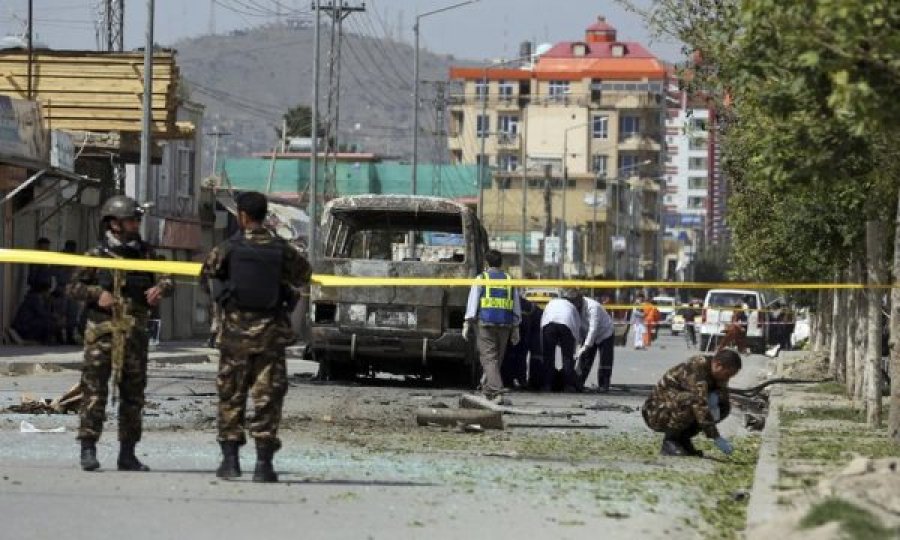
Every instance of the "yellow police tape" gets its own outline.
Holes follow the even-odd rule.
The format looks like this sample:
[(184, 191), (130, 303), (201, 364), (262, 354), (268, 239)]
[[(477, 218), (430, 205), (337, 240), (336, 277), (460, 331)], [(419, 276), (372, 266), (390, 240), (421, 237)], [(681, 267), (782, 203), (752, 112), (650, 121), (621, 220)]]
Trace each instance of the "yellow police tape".
[[(710, 289), (714, 288), (737, 289), (774, 289), (797, 290), (887, 288), (899, 287), (900, 284), (871, 285), (856, 283), (753, 283), (681, 282), (626, 280), (512, 279), (503, 282), (505, 286), (555, 288), (600, 288), (605, 289), (650, 287), (661, 288), (687, 288)], [(152, 272), (171, 275), (200, 276), (201, 263), (175, 261), (103, 258), (44, 251), (0, 248), (0, 263), (58, 265)], [(473, 278), (355, 277), (315, 274), (312, 279), (313, 283), (326, 287), (374, 287), (391, 286), (414, 287), (466, 287), (479, 282)]]

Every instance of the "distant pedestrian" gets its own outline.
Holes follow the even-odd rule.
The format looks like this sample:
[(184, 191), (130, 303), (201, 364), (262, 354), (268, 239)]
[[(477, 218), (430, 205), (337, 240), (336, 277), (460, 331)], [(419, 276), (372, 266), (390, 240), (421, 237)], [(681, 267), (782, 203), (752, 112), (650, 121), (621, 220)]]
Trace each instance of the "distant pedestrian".
[(574, 290), (565, 290), (562, 298), (553, 298), (547, 305), (541, 319), (541, 330), (544, 371), (540, 390), (547, 391), (552, 390), (558, 374), (556, 367), (556, 349), (560, 349), (562, 356), (562, 387), (564, 391), (579, 391), (583, 388), (575, 370), (575, 361), (574, 357), (576, 345), (580, 340), (582, 326), (580, 312), (583, 303), (583, 299), (580, 293)]
[(645, 335), (647, 331), (646, 322), (646, 314), (644, 308), (644, 295), (638, 294), (635, 299), (631, 314), (631, 324), (633, 332), (633, 345), (636, 350), (642, 350), (646, 348), (645, 343)]
[[(52, 312), (51, 293), (54, 281), (54, 271), (48, 264), (30, 264), (27, 271), (27, 282), (28, 288), (24, 298), (17, 310), (10, 327), (18, 338), (28, 341), (33, 341), (48, 345), (56, 342), (58, 326)], [(42, 236), (36, 243), (36, 251), (50, 251), (50, 240)]]
[(585, 336), (584, 342), (576, 353), (577, 370), (579, 374), (582, 388), (587, 380), (598, 352), (600, 357), (597, 375), (597, 386), (599, 392), (609, 392), (614, 358), (614, 324), (612, 319), (600, 302), (588, 297), (584, 297), (582, 311), (582, 331)]
[(519, 327), (522, 317), (520, 297), (517, 289), (506, 284), (511, 278), (502, 268), (502, 255), (499, 251), (491, 249), (486, 252), (485, 259), (488, 269), (478, 276), (479, 283), (472, 286), (468, 298), (463, 331), (464, 338), (468, 340), (477, 339), (477, 346), (483, 373), (482, 392), (487, 399), (499, 401), (503, 390), (503, 383), (501, 375), (501, 365), (506, 354), (508, 344), (516, 345), (520, 342)]
[[(521, 313), (521, 320), (518, 327), (519, 340), (517, 344), (508, 346), (500, 368), (503, 387), (521, 389), (527, 387), (528, 357), (532, 341), (541, 339), (539, 331), (535, 333), (532, 329), (535, 326), (533, 322), (536, 305), (524, 298), (520, 297)], [(539, 314), (537, 327), (539, 327)]]

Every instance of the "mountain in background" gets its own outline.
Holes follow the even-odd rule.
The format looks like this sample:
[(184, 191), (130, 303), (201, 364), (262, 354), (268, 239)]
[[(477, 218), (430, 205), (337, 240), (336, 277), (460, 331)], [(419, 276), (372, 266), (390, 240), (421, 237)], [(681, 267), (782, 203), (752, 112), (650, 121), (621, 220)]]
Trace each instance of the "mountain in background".
[[(231, 156), (247, 156), (254, 152), (270, 151), (276, 143), (276, 128), (280, 128), (282, 115), (291, 107), (312, 102), (313, 28), (282, 25), (269, 25), (223, 35), (208, 35), (174, 43), (188, 97), (206, 106), (203, 130), (207, 134), (216, 130), (230, 134), (219, 139), (218, 161)], [(411, 158), (412, 136), (412, 82), (414, 51), (410, 45), (354, 33), (344, 28), (340, 93), (340, 142), (357, 144), (360, 150), (407, 159)], [(441, 155), (446, 163), (446, 136), (436, 136), (436, 113), (434, 85), (426, 83), (420, 85), (420, 158), (421, 162), (436, 161)], [(438, 55), (422, 50), (420, 54), (420, 81), (446, 81), (450, 63), (461, 63), (450, 55)], [(323, 24), (321, 33), (320, 92), (320, 123), (325, 121), (328, 90), (330, 26)], [(203, 175), (212, 171), (214, 137), (206, 136), (203, 155)]]

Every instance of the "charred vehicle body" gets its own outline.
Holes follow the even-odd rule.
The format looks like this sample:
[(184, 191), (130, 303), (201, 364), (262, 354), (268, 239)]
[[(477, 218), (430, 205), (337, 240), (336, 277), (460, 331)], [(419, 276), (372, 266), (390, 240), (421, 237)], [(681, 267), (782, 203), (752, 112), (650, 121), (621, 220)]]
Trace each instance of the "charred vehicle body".
[[(462, 336), (468, 287), (345, 287), (325, 288), (315, 285), (311, 289), (311, 320), (309, 346), (323, 376), (335, 380), (352, 378), (357, 375), (384, 372), (395, 374), (431, 376), (438, 382), (446, 384), (472, 384), (480, 376), (475, 350)], [(368, 195), (334, 199), (325, 206), (314, 273), (359, 277), (472, 278), (482, 269), (488, 239), (476, 216), (468, 207), (446, 199), (416, 196), (383, 196)]]

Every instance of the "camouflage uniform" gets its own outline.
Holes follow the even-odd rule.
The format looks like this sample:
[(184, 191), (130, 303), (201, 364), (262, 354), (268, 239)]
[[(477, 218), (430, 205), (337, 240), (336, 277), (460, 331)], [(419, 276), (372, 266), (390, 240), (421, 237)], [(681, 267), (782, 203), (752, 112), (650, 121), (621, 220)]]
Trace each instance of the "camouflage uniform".
[(642, 412), (646, 425), (655, 431), (673, 435), (695, 435), (701, 431), (709, 438), (719, 438), (715, 420), (709, 408), (708, 400), (710, 391), (719, 391), (720, 415), (719, 422), (730, 414), (729, 392), (727, 388), (718, 386), (711, 374), (711, 357), (699, 356), (691, 357), (687, 362), (676, 365), (667, 371), (651, 392), (642, 409)]
[[(108, 384), (112, 369), (112, 334), (107, 324), (111, 316), (108, 311), (99, 307), (97, 302), (104, 291), (112, 292), (112, 288), (101, 283), (102, 273), (110, 271), (94, 268), (80, 268), (73, 273), (66, 290), (71, 299), (84, 302), (87, 322), (84, 334), (84, 356), (81, 381), (84, 397), (80, 411), (80, 423), (78, 439), (96, 441), (100, 437), (106, 417), (105, 409), (108, 396)], [(118, 436), (120, 441), (138, 442), (142, 433), (142, 413), (146, 383), (148, 336), (146, 329), (150, 309), (146, 302), (127, 301), (127, 312), (135, 318), (135, 325), (127, 335), (121, 381), (119, 385), (120, 399), (118, 421)], [(172, 281), (165, 277), (158, 280), (156, 284), (162, 291), (164, 297), (170, 295), (173, 289)], [(111, 257), (103, 246), (98, 246), (85, 254), (89, 256), (100, 257)], [(145, 258), (153, 258), (148, 249)]]
[[(281, 446), (277, 436), (287, 384), (285, 348), (295, 340), (289, 314), (285, 309), (278, 312), (243, 312), (229, 307), (227, 303), (220, 312), (220, 326), (216, 340), (220, 353), (217, 387), (219, 396), (218, 417), (218, 438), (220, 442), (232, 441), (242, 444), (246, 442), (244, 430), (246, 406), (248, 391), (254, 403), (254, 411), (249, 424), (250, 435), (258, 442), (270, 442), (277, 448)], [(297, 249), (263, 227), (243, 232), (243, 237), (248, 243), (262, 245), (280, 241), (285, 247), (282, 271), (282, 290), (293, 296), (290, 303), (300, 298), (301, 287), (310, 281), (311, 268), (306, 260)], [(231, 242), (227, 241), (212, 249), (202, 269), (202, 284), (209, 289), (211, 280), (228, 281), (228, 260)]]

